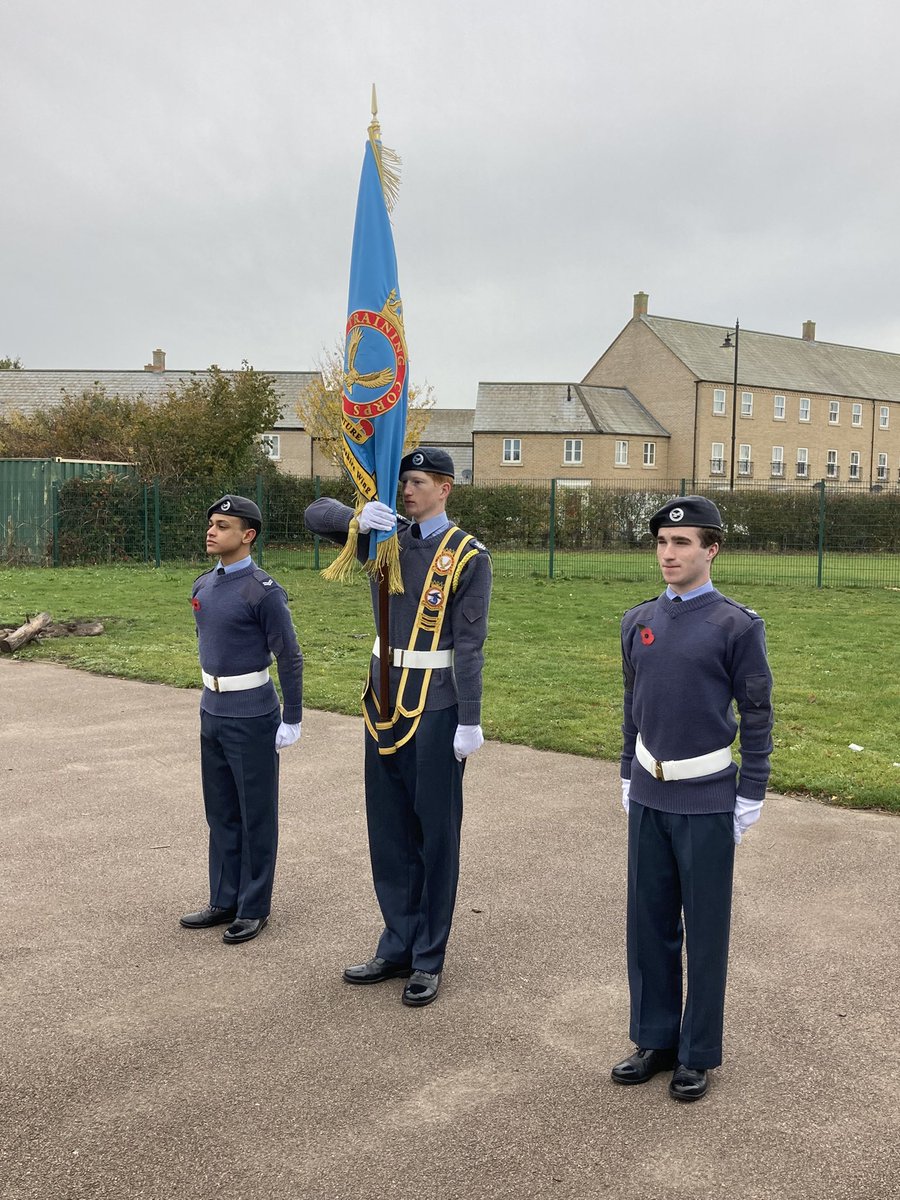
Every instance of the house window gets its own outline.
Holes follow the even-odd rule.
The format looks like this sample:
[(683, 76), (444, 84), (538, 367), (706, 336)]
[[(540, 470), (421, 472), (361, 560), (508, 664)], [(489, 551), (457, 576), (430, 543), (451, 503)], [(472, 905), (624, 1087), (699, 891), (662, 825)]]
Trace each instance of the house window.
[(741, 392), (741, 417), (752, 417), (753, 407), (753, 394), (750, 392)]
[(887, 479), (888, 469), (888, 457), (886, 453), (879, 453), (877, 461), (877, 476), (878, 480), (883, 481)]
[(775, 420), (785, 420), (785, 411), (786, 401), (784, 395), (774, 395), (774, 411), (773, 415)]
[(503, 442), (503, 453), (502, 462), (506, 465), (521, 464), (522, 460), (521, 438), (505, 438)]
[(746, 444), (739, 445), (739, 451), (737, 467), (740, 475), (748, 476), (752, 475), (751, 446)]
[(564, 465), (578, 465), (582, 463), (583, 459), (583, 439), (564, 439)]
[(726, 410), (725, 393), (725, 389), (714, 389), (713, 394), (713, 402), (712, 411), (713, 415), (724, 415)]
[(832, 478), (837, 478), (839, 474), (838, 459), (838, 452), (835, 448), (827, 451), (826, 470), (827, 477)]
[(773, 477), (783, 477), (784, 473), (784, 448), (781, 446), (773, 446), (772, 450), (771, 469), (771, 473)]
[(805, 478), (808, 476), (809, 464), (809, 449), (800, 447), (797, 452), (796, 474), (798, 478)]
[(724, 474), (724, 443), (717, 443), (713, 442), (711, 447), (710, 471), (711, 475), (717, 475)]
[(857, 481), (860, 477), (860, 456), (859, 452), (853, 451), (850, 452), (849, 473), (849, 478)]
[(616, 466), (628, 466), (628, 440), (617, 440), (615, 444), (615, 456), (614, 461)]
[(879, 426), (880, 429), (889, 429), (889, 408), (886, 404), (880, 407)]
[(644, 467), (655, 467), (656, 463), (656, 442), (645, 442), (643, 445), (643, 463)]
[(834, 400), (829, 401), (828, 420), (828, 424), (839, 424), (839, 419), (840, 405), (839, 401)]
[(280, 435), (276, 434), (269, 433), (259, 436), (259, 442), (260, 446), (267, 458), (274, 461), (280, 460)]
[(800, 422), (810, 422), (810, 402), (809, 398), (801, 397), (799, 400), (799, 416), (798, 418)]
[(862, 427), (862, 403), (854, 403), (852, 406), (852, 413), (851, 422), (854, 427)]

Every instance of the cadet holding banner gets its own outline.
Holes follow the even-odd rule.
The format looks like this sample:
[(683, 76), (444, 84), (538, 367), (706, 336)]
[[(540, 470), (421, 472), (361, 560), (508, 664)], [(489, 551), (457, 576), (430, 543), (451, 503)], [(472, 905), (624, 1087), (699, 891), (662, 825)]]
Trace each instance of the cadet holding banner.
[[(343, 971), (348, 984), (369, 984), (399, 977), (410, 979), (402, 994), (403, 1004), (418, 1007), (432, 1003), (438, 993), (457, 892), (465, 759), (482, 745), (481, 716), (483, 645), (486, 637), (491, 585), (491, 557), (480, 543), (450, 522), (445, 510), (455, 474), (452, 459), (441, 449), (421, 448), (402, 458), (399, 474), (408, 521), (400, 518), (397, 533), (403, 594), (390, 597), (389, 630), (379, 629), (378, 581), (372, 581), (373, 605), (377, 631), (365, 701), (365, 785), (368, 832), (374, 884), (385, 926), (373, 958)], [(398, 521), (391, 507), (377, 500), (366, 503), (358, 515), (337, 500), (322, 498), (306, 509), (305, 522), (310, 531), (343, 544), (355, 519), (360, 533), (391, 530)], [(390, 653), (390, 719), (382, 722), (379, 709), (380, 654)], [(359, 561), (367, 561), (369, 539), (363, 536), (356, 545)]]

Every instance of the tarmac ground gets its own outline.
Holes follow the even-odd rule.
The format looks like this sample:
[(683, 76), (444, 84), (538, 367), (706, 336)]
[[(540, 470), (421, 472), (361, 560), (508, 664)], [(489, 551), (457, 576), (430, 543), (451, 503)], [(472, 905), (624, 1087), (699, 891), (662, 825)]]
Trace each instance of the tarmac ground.
[(272, 920), (259, 938), (243, 946), (223, 946), (220, 930), (184, 931), (177, 916), (206, 902), (206, 833), (199, 791), (198, 694), (11, 659), (0, 661), (0, 814), (3, 828), (0, 1099), (0, 1200), (342, 1200), (357, 1196), (482, 1200), (545, 1198), (883, 1200), (900, 1197), (900, 819), (773, 795), (737, 853), (725, 1060), (703, 1101), (679, 1105), (667, 1096), (667, 1075), (635, 1089), (612, 1084), (609, 1066), (630, 1051), (624, 949), (625, 826), (615, 764), (489, 742), (467, 765), (462, 879), (442, 992), (434, 1005), (417, 1011), (400, 1005), (401, 980), (359, 989), (341, 983), (342, 966), (369, 957), (381, 928), (369, 875), (362, 791), (362, 723), (357, 719), (308, 711), (301, 742), (282, 755), (281, 836)]

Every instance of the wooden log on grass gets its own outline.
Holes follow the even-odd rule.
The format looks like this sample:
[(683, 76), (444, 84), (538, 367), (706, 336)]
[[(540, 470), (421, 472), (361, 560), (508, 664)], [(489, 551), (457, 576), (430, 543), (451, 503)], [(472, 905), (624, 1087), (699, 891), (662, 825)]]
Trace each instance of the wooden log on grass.
[(51, 624), (52, 618), (50, 613), (44, 612), (7, 634), (4, 638), (0, 639), (0, 650), (4, 653), (12, 653), (19, 649), (33, 639), (43, 630)]

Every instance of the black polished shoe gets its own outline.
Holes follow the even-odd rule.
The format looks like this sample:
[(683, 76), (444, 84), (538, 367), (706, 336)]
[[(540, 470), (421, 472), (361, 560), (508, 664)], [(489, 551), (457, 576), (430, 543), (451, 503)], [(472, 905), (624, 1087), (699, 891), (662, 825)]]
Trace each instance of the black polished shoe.
[(406, 978), (411, 975), (411, 966), (393, 962), (378, 957), (374, 957), (366, 962), (345, 968), (343, 972), (344, 981), (355, 984), (372, 984), (395, 978)]
[(437, 997), (441, 981), (441, 974), (421, 971), (413, 971), (402, 993), (402, 1001), (403, 1005), (418, 1007), (427, 1005), (433, 1002)]
[(677, 1052), (673, 1049), (664, 1050), (639, 1048), (630, 1057), (615, 1065), (610, 1072), (614, 1082), (624, 1085), (633, 1085), (645, 1083), (659, 1072), (671, 1070), (677, 1063)]
[(223, 933), (223, 942), (230, 944), (237, 944), (245, 942), (257, 937), (268, 922), (268, 917), (249, 919), (236, 918)]
[(217, 925), (231, 923), (236, 917), (236, 909), (213, 906), (209, 906), (199, 911), (185, 914), (181, 916), (180, 923), (184, 928), (196, 929), (209, 928)]
[(708, 1072), (704, 1069), (692, 1069), (678, 1063), (669, 1086), (669, 1093), (674, 1099), (682, 1101), (694, 1101), (703, 1097), (708, 1089)]

